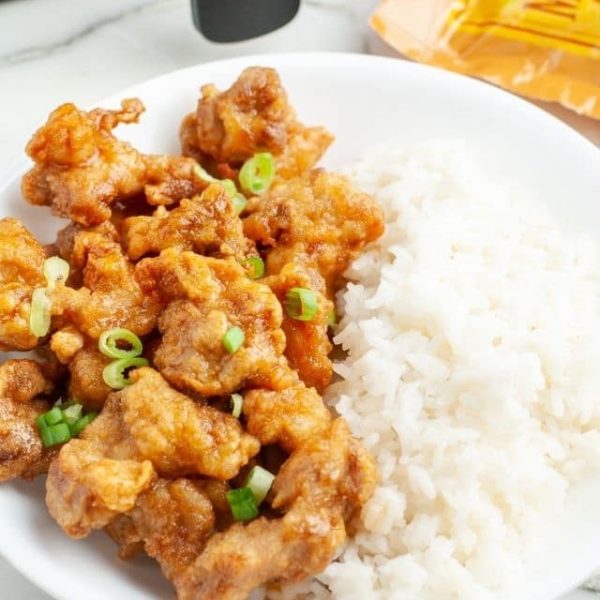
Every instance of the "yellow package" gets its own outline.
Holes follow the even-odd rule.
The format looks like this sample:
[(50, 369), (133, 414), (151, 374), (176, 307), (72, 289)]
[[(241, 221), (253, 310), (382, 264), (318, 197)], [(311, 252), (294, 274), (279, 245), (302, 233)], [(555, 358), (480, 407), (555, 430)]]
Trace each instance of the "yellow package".
[(483, 78), (491, 82), (530, 97), (558, 102), (579, 113), (600, 119), (600, 0), (383, 0), (371, 18), (371, 25), (386, 42), (410, 58)]

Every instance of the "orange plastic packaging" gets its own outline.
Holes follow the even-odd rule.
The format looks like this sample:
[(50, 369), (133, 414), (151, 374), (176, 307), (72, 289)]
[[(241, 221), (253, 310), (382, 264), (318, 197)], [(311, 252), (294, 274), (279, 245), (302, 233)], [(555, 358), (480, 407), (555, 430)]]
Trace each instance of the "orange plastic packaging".
[(480, 77), (521, 94), (543, 100), (556, 101), (577, 112), (600, 119), (600, 0), (383, 0), (371, 18), (371, 25), (387, 43), (412, 59)]

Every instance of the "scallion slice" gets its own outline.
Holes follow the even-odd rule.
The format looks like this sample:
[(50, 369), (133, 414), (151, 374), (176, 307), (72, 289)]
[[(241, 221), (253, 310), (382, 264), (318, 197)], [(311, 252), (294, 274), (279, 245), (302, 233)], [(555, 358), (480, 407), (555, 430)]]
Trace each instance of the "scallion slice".
[(132, 357), (115, 360), (107, 365), (103, 371), (103, 380), (108, 386), (114, 389), (122, 389), (132, 383), (128, 376), (128, 370), (130, 369), (149, 365), (148, 361), (144, 358), (138, 357)]
[(329, 311), (328, 315), (327, 324), (330, 327), (336, 326), (335, 325), (337, 321), (337, 316), (335, 310), (335, 308), (333, 308)]
[(208, 173), (205, 169), (198, 164), (194, 165), (194, 171), (197, 177), (206, 182), (212, 183), (220, 181)]
[(62, 416), (64, 421), (70, 426), (82, 418), (82, 412), (83, 408), (81, 404), (72, 404), (62, 409)]
[(255, 466), (251, 470), (246, 482), (246, 486), (252, 490), (257, 506), (260, 506), (268, 494), (275, 479), (275, 475), (274, 475), (265, 469), (259, 466)]
[(318, 307), (316, 294), (312, 290), (299, 287), (294, 287), (287, 292), (285, 300), (285, 308), (288, 315), (292, 318), (303, 321), (309, 321), (313, 319), (317, 311)]
[(69, 426), (71, 436), (75, 436), (79, 434), (97, 417), (97, 413), (91, 412), (77, 420), (76, 422)]
[(138, 357), (143, 352), (143, 344), (137, 335), (129, 330), (124, 328), (114, 328), (102, 333), (99, 339), (98, 346), (101, 353), (107, 357), (117, 359)]
[(45, 447), (49, 447), (65, 443), (71, 439), (71, 435), (69, 427), (66, 423), (58, 423), (56, 424), (45, 427), (40, 430), (42, 441)]
[(37, 417), (36, 422), (39, 428), (47, 427), (53, 425), (60, 423), (63, 419), (63, 414), (61, 408), (56, 406), (51, 409), (45, 413)]
[(222, 342), (225, 349), (229, 354), (235, 353), (243, 344), (245, 339), (245, 335), (242, 329), (236, 326), (229, 329), (222, 338)]
[(69, 263), (58, 256), (53, 256), (44, 261), (43, 268), (43, 272), (49, 288), (53, 288), (56, 283), (60, 281), (64, 283), (68, 278), (70, 271), (70, 267)]
[(233, 204), (236, 212), (239, 216), (245, 209), (247, 205), (247, 200), (242, 194), (236, 193), (233, 197)]
[(264, 274), (265, 270), (265, 266), (264, 262), (261, 257), (254, 256), (242, 261), (241, 264), (249, 270), (249, 277), (254, 280), (261, 278)]
[(38, 338), (43, 337), (47, 334), (50, 329), (51, 323), (51, 316), (50, 311), (51, 305), (45, 288), (36, 288), (33, 292), (31, 302), (29, 328), (31, 333)]
[(259, 195), (267, 191), (271, 184), (275, 175), (275, 162), (271, 153), (267, 152), (259, 152), (245, 162), (239, 173), (239, 179), (242, 189), (249, 193)]
[(226, 495), (233, 517), (235, 521), (245, 521), (253, 519), (258, 516), (259, 513), (257, 504), (252, 490), (246, 486), (229, 491)]
[(231, 395), (232, 417), (239, 418), (241, 414), (243, 405), (243, 397), (239, 394), (236, 393)]

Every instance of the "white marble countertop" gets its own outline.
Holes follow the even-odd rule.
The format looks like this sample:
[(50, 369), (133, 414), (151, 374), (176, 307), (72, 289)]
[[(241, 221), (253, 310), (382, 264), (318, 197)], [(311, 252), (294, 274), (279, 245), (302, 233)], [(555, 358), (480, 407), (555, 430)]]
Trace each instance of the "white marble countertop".
[[(241, 43), (221, 45), (208, 42), (193, 28), (188, 0), (102, 0), (94, 2), (87, 0), (0, 0), (0, 110), (2, 125), (0, 129), (0, 180), (23, 155), (23, 149), (30, 135), (45, 119), (46, 114), (60, 102), (70, 101), (85, 105), (138, 81), (185, 66), (231, 56), (267, 52), (324, 50), (328, 51), (373, 52), (390, 55), (395, 54), (369, 32), (366, 19), (377, 0), (304, 0), (298, 17), (283, 29), (257, 39)], [(0, 600), (49, 600), (48, 596), (35, 588), (0, 558)], [(579, 117), (559, 107), (545, 106), (600, 145), (600, 123)], [(570, 595), (568, 600), (583, 600), (596, 597), (584, 591)]]

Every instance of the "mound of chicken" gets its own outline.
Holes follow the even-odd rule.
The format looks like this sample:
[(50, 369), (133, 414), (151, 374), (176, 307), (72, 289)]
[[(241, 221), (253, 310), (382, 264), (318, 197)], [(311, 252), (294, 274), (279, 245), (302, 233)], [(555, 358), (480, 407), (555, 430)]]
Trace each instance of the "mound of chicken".
[(347, 424), (328, 409), (321, 396), (332, 378), (331, 329), (335, 322), (335, 295), (352, 260), (383, 231), (381, 211), (369, 196), (354, 188), (346, 178), (314, 167), (333, 139), (322, 127), (306, 127), (298, 120), (274, 69), (247, 68), (227, 91), (204, 84), (196, 110), (182, 120), (180, 156), (145, 155), (113, 134), (118, 124), (136, 123), (145, 108), (137, 98), (123, 100), (121, 109), (84, 111), (69, 103), (55, 109), (26, 147), (34, 164), (21, 183), (24, 199), (69, 220), (54, 240), (42, 245), (17, 219), (0, 219), (0, 350), (34, 353), (0, 364), (0, 481), (45, 475), (48, 511), (68, 536), (81, 539), (102, 528), (115, 540), (123, 560), (143, 551), (157, 561), (181, 600), (243, 600), (258, 586), (280, 587), (320, 573), (341, 551), (352, 519), (371, 496), (377, 477), (372, 458), (351, 435)]

